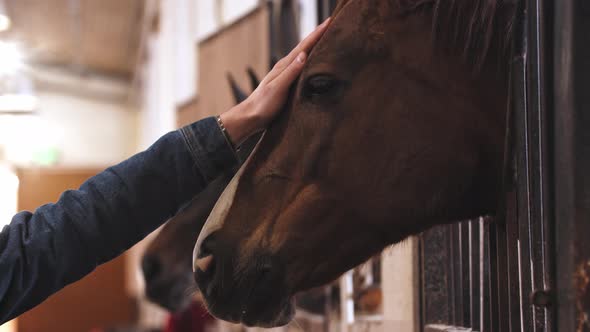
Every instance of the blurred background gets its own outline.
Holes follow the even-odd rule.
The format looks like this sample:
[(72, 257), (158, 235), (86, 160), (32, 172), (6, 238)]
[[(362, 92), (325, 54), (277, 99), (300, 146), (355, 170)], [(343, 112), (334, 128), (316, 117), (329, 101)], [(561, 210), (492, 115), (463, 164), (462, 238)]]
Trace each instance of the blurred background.
[[(64, 190), (78, 187), (85, 179), (147, 147), (163, 134), (204, 117), (223, 112), (235, 103), (228, 79), (230, 74), (239, 88), (246, 92), (252, 91), (247, 70), (262, 78), (275, 61), (328, 16), (336, 1), (330, 0), (0, 0), (0, 227), (8, 224), (15, 211), (33, 210), (40, 205), (55, 201)], [(117, 259), (100, 267), (92, 274), (48, 299), (45, 303), (15, 320), (0, 327), (0, 332), (79, 331), (169, 331), (170, 315), (146, 299), (140, 265), (141, 255), (153, 235)], [(341, 280), (321, 291), (320, 314), (301, 317), (296, 325), (284, 328), (297, 331), (342, 331), (355, 323), (368, 324), (382, 322), (390, 306), (401, 317), (417, 317), (417, 306), (409, 295), (389, 301), (381, 295), (380, 276), (390, 265), (377, 258), (362, 269), (350, 272)], [(395, 287), (388, 292), (413, 292), (416, 278), (411, 263), (406, 270), (397, 263), (395, 278), (388, 278)], [(207, 325), (209, 331), (240, 331), (244, 328), (214, 322)], [(414, 246), (410, 240), (404, 253), (392, 254), (416, 256)]]

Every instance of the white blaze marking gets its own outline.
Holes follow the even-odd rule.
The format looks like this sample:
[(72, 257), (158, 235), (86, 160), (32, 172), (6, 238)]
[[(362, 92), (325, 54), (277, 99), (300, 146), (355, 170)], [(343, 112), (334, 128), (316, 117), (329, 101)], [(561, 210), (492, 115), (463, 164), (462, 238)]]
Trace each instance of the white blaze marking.
[(205, 239), (214, 232), (222, 228), (226, 217), (232, 205), (237, 188), (242, 175), (247, 164), (249, 163), (250, 159), (257, 149), (265, 134), (263, 134), (250, 155), (232, 179), (221, 195), (204, 225), (199, 235), (194, 248), (193, 255), (193, 272), (195, 272), (198, 266), (197, 264), (199, 255), (200, 246)]

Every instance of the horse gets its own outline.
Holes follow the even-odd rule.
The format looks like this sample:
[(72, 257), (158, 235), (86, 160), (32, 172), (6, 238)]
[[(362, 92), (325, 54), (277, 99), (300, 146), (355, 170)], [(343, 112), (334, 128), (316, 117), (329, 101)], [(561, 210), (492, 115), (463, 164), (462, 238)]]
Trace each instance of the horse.
[(310, 53), (302, 73), (294, 85), (285, 108), (269, 127), (255, 149), (225, 189), (196, 240), (193, 255), (194, 277), (210, 312), (220, 319), (249, 326), (272, 327), (288, 324), (294, 313), (293, 298), (295, 294), (326, 283), (381, 251), (433, 226), (494, 214), (502, 191), (501, 181), (504, 158), (512, 28), (515, 20), (516, 0), (340, 0), (334, 12), (328, 29)]

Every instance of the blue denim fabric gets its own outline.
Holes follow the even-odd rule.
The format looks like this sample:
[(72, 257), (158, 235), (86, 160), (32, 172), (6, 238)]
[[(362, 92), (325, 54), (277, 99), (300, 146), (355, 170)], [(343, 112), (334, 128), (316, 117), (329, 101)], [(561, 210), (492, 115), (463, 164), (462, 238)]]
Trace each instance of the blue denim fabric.
[(16, 215), (0, 234), (0, 325), (37, 305), (67, 285), (80, 279), (95, 269), (98, 265), (113, 259), (138, 242), (176, 213), (178, 209), (203, 189), (212, 180), (224, 172), (235, 168), (238, 164), (235, 153), (228, 144), (214, 118), (207, 118), (179, 130), (166, 134), (148, 149), (115, 166), (109, 168), (85, 182), (79, 189), (64, 192), (57, 203), (44, 205), (33, 212), (22, 212)]

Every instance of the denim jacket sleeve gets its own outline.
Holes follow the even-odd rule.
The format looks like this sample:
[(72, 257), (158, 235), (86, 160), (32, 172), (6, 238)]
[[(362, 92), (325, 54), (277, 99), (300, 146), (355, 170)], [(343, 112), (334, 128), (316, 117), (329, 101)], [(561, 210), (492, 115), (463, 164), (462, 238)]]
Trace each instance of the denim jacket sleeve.
[(86, 181), (79, 189), (64, 192), (56, 203), (41, 206), (34, 212), (21, 212), (0, 232), (0, 325), (39, 304), (49, 296), (93, 271), (97, 266), (118, 256), (158, 227), (218, 175), (237, 166), (236, 156), (213, 118), (207, 118), (164, 136), (148, 149), (115, 166), (109, 168)]

